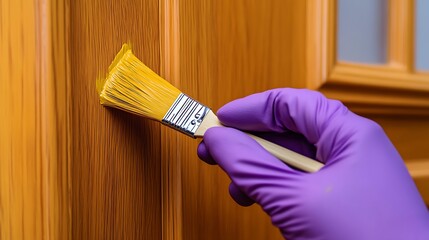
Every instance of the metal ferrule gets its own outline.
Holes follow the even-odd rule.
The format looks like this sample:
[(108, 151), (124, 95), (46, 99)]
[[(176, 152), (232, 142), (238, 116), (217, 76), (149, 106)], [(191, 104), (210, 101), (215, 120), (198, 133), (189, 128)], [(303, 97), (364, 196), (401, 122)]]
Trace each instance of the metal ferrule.
[(184, 94), (181, 93), (167, 112), (165, 116), (163, 117), (162, 122), (167, 125), (176, 129), (192, 137), (196, 137), (194, 135), (204, 118), (210, 110), (209, 108), (203, 105)]

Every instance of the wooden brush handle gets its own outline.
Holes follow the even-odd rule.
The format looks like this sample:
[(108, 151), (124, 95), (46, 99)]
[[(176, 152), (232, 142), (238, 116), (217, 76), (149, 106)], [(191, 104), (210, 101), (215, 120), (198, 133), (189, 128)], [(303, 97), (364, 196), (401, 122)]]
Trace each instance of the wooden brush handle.
[[(255, 140), (263, 147), (269, 152), (276, 157), (287, 164), (294, 167), (307, 172), (316, 172), (325, 165), (319, 162), (307, 157), (287, 149), (281, 146), (268, 141), (259, 137), (246, 133)], [(215, 114), (211, 110), (205, 117), (203, 121), (194, 135), (194, 136), (202, 138), (207, 129), (217, 126), (223, 126), (220, 122)]]

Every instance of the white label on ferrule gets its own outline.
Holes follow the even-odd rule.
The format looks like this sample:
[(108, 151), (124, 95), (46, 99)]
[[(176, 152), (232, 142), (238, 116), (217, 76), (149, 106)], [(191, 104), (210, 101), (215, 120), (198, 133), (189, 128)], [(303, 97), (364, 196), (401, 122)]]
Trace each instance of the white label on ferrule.
[(165, 124), (177, 129), (182, 132), (193, 137), (196, 131), (206, 115), (210, 109), (182, 93), (181, 93), (167, 112), (162, 121)]

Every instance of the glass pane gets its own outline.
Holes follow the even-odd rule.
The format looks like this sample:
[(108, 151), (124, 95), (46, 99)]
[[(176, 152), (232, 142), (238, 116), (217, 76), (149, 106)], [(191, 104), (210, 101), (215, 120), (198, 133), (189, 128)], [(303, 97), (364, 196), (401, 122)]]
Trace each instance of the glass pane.
[(416, 9), (416, 33), (415, 37), (416, 41), (415, 46), (415, 66), (417, 70), (425, 70), (425, 71), (429, 70), (429, 0), (417, 0), (415, 5)]
[(357, 62), (361, 63), (380, 64), (386, 63), (387, 55), (387, 16), (388, 6), (387, 0), (338, 0), (337, 39), (338, 60)]

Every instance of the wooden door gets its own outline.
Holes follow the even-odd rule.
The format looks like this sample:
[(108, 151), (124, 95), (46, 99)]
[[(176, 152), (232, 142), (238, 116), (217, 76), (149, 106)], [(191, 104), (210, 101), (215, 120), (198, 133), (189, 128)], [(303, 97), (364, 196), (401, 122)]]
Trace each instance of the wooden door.
[(195, 154), (198, 141), (151, 121), (100, 106), (95, 87), (95, 79), (103, 74), (123, 42), (131, 42), (135, 53), (142, 61), (183, 91), (216, 110), (229, 101), (253, 93), (280, 87), (310, 88), (321, 91), (330, 97), (342, 100), (355, 112), (375, 120), (382, 125), (403, 157), (425, 200), (429, 203), (429, 157), (426, 146), (429, 141), (429, 74), (412, 71), (412, 43), (405, 33), (410, 33), (412, 1), (391, 1), (391, 19), (394, 27), (390, 30), (389, 64), (380, 68), (343, 63), (335, 58), (335, 1), (227, 0), (130, 0), (116, 1), (54, 0), (22, 1), (4, 0), (0, 6), (0, 51), (3, 55), (0, 61), (0, 102), (3, 115), (0, 121), (0, 239), (282, 239), (279, 231), (272, 225), (268, 216), (256, 205), (245, 208), (237, 205), (228, 195), (229, 178), (217, 167), (204, 164)]

